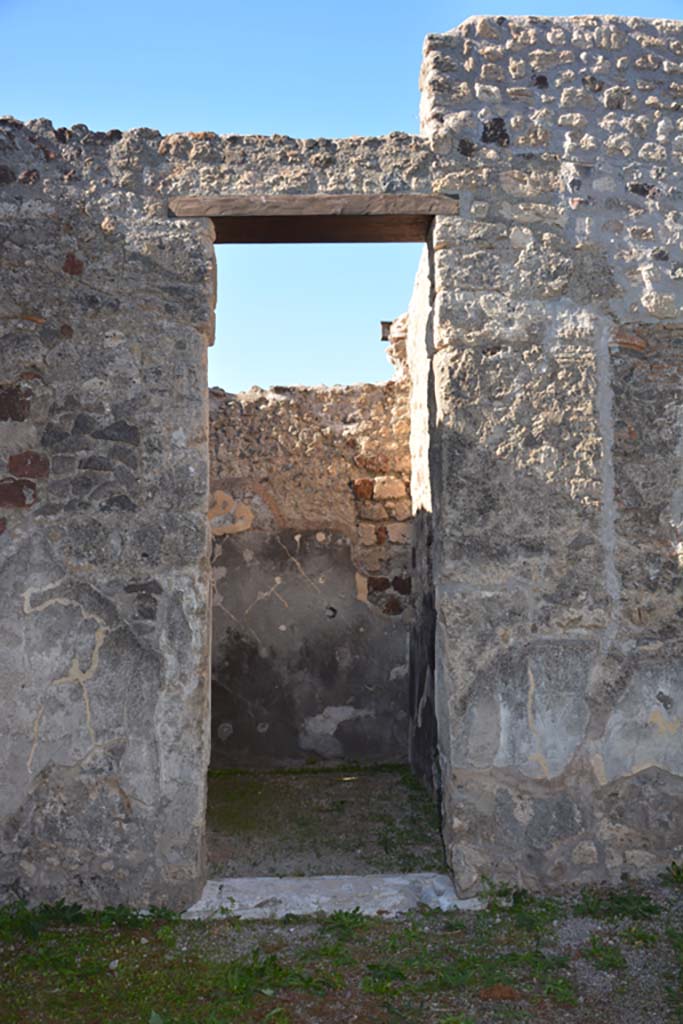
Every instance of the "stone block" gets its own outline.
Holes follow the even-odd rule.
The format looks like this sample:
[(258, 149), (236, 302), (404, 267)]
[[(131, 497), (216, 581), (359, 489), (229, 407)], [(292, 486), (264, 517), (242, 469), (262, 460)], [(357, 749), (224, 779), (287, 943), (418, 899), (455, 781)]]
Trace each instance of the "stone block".
[(404, 482), (398, 478), (389, 476), (379, 476), (374, 479), (373, 494), (374, 500), (397, 499), (404, 497), (406, 493), (406, 488)]

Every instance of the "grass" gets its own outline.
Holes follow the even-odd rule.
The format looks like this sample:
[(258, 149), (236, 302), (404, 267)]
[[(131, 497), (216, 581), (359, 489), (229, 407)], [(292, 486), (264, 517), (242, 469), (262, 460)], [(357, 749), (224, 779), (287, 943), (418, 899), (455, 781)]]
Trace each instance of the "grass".
[(637, 888), (628, 885), (620, 889), (587, 888), (583, 890), (580, 900), (575, 909), (576, 915), (601, 920), (612, 920), (620, 918), (628, 918), (632, 920), (650, 920), (661, 912), (660, 906), (654, 902), (650, 896)]
[(673, 861), (663, 873), (661, 877), (664, 884), (675, 886), (683, 886), (683, 865)]
[(360, 908), (356, 907), (351, 911), (334, 911), (326, 917), (322, 926), (323, 931), (333, 936), (336, 940), (341, 942), (350, 940), (359, 932), (365, 930), (369, 925), (369, 919), (361, 913)]
[[(338, 1024), (355, 1019), (362, 1024), (542, 1024), (593, 1020), (614, 1024), (636, 1018), (629, 966), (632, 957), (646, 957), (661, 1000), (658, 1021), (683, 1021), (683, 912), (679, 895), (669, 887), (656, 899), (632, 885), (616, 890), (588, 890), (574, 900), (539, 898), (517, 889), (492, 892), (488, 908), (476, 914), (419, 910), (395, 921), (363, 917), (358, 908), (319, 918), (289, 918), (280, 922), (186, 922), (160, 909), (143, 916), (116, 906), (97, 913), (63, 903), (31, 910), (21, 903), (0, 910), (0, 1019), (3, 1024), (288, 1024)], [(591, 989), (584, 989), (578, 963), (613, 980), (609, 1004), (591, 1005)], [(558, 928), (571, 929), (583, 917), (580, 944), (566, 949), (558, 939)]]
[(630, 945), (637, 946), (652, 947), (657, 945), (659, 939), (656, 933), (637, 925), (633, 925), (624, 929), (621, 933), (621, 937)]
[(523, 890), (501, 887), (491, 892), (489, 900), (489, 910), (512, 926), (523, 931), (540, 936), (548, 930), (554, 922), (565, 916), (565, 911), (560, 901), (554, 899), (537, 897)]
[(584, 955), (589, 959), (601, 970), (607, 971), (623, 969), (627, 966), (627, 961), (618, 946), (606, 942), (593, 935), (591, 937), (590, 944)]
[(197, 1007), (206, 1012), (205, 1021), (215, 1024), (241, 1021), (257, 1001), (291, 989), (321, 995), (338, 986), (339, 978), (328, 970), (308, 970), (256, 949), (246, 956), (220, 960), (201, 954), (179, 957), (177, 947), (179, 932), (188, 928), (175, 915), (159, 914), (143, 917), (112, 908), (99, 914), (64, 905), (30, 911), (21, 903), (0, 912), (0, 931), (5, 942), (11, 939), (12, 964), (7, 981), (0, 982), (0, 1019), (4, 1022), (29, 1020), (69, 1022), (91, 1021), (93, 1011), (118, 1022), (162, 1019), (163, 1024), (194, 1024)]
[(50, 905), (43, 904), (31, 910), (21, 901), (0, 908), (0, 942), (6, 942), (19, 937), (34, 939), (47, 929), (61, 925), (94, 925), (101, 928), (114, 927), (141, 928), (153, 922), (170, 922), (179, 920), (179, 915), (169, 910), (152, 908), (144, 914), (124, 906), (110, 906), (101, 911), (89, 911), (76, 904), (68, 904), (62, 900)]

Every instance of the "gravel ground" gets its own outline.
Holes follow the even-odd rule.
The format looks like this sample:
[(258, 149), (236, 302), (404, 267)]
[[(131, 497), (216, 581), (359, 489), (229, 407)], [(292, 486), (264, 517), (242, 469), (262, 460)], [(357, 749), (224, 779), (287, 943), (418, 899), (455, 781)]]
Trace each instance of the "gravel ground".
[(595, 889), (550, 898), (509, 891), (490, 892), (487, 909), (471, 912), (414, 911), (396, 919), (366, 918), (356, 911), (270, 922), (216, 921), (185, 922), (167, 914), (140, 919), (120, 908), (103, 914), (79, 914), (65, 906), (0, 911), (0, 1021), (4, 1024), (512, 1024), (680, 1024), (683, 1020), (683, 874), (679, 872), (655, 885), (625, 884), (617, 890)]

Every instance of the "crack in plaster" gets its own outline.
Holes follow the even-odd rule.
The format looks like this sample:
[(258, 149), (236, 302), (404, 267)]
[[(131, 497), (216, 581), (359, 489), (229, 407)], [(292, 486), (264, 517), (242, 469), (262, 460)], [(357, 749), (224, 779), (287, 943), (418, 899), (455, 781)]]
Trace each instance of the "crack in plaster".
[(246, 617), (256, 604), (273, 596), (277, 598), (285, 608), (289, 608), (289, 605), (285, 598), (278, 593), (277, 588), (283, 584), (283, 581), (281, 577), (276, 577), (275, 582), (271, 588), (266, 591), (259, 591), (257, 596), (251, 604), (246, 609), (244, 613), (245, 617)]
[(242, 620), (220, 602), (219, 607), (236, 625), (245, 627), (252, 635), (258, 644), (260, 650), (267, 649), (267, 645), (265, 645), (260, 637), (253, 628), (253, 627), (246, 623), (242, 622)]
[(32, 744), (27, 761), (27, 769), (30, 775), (32, 772), (32, 765), (39, 740), (39, 732), (45, 710), (44, 705), (40, 704), (38, 713), (35, 718), (33, 723), (32, 732), (33, 739)]
[[(29, 587), (23, 594), (23, 610), (26, 615), (36, 614), (52, 606), (73, 607), (78, 609), (84, 622), (90, 620), (98, 624), (95, 631), (94, 642), (89, 664), (85, 670), (81, 670), (78, 655), (73, 657), (68, 673), (64, 676), (51, 680), (47, 683), (48, 687), (74, 683), (80, 686), (84, 706), (86, 727), (94, 750), (96, 743), (96, 737), (93, 725), (89, 695), (86, 684), (92, 679), (99, 666), (100, 652), (106, 638), (110, 632), (110, 628), (101, 617), (84, 609), (81, 604), (71, 598), (59, 597), (48, 598), (41, 603), (34, 606), (31, 601), (34, 594), (44, 594), (62, 585), (67, 580), (63, 579), (46, 587)], [(34, 720), (32, 730), (33, 739), (27, 762), (27, 771), (32, 774), (32, 766), (40, 739), (40, 729), (45, 713), (45, 705), (41, 702)]]
[(288, 559), (292, 561), (301, 575), (313, 588), (317, 593), (321, 593), (320, 588), (305, 572), (300, 562), (288, 549), (278, 536), (276, 539), (281, 548), (284, 550), (287, 555)]

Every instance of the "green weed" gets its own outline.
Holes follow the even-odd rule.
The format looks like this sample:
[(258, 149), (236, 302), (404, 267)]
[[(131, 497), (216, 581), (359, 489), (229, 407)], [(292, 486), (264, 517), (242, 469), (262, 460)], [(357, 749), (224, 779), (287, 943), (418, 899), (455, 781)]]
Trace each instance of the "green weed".
[(634, 888), (629, 887), (622, 889), (600, 889), (594, 888), (584, 889), (574, 911), (577, 916), (589, 917), (599, 919), (630, 918), (634, 920), (647, 920), (661, 913), (661, 908), (647, 895)]
[(34, 939), (47, 929), (58, 927), (68, 927), (76, 925), (89, 925), (97, 927), (141, 928), (158, 921), (170, 922), (179, 920), (179, 915), (163, 908), (153, 908), (148, 911), (143, 912), (123, 906), (109, 906), (100, 911), (87, 910), (77, 904), (70, 904), (60, 900), (53, 904), (43, 904), (30, 909), (24, 901), (18, 901), (0, 908), (0, 941), (10, 941), (14, 938)]
[(683, 865), (673, 861), (671, 863), (660, 876), (661, 879), (666, 885), (679, 886), (683, 885)]
[(498, 896), (491, 901), (490, 909), (507, 918), (513, 926), (521, 930), (534, 933), (542, 933), (559, 917), (564, 913), (558, 901), (536, 897), (524, 890), (517, 889), (510, 893), (505, 904), (501, 904)]
[(683, 931), (679, 929), (668, 928), (666, 934), (678, 959), (678, 976), (675, 984), (667, 984), (665, 988), (668, 1002), (674, 1019), (678, 1021), (683, 1021)]
[(448, 916), (444, 922), (443, 927), (444, 932), (464, 932), (467, 928), (465, 921), (460, 917), (452, 917)]
[(543, 993), (559, 1005), (565, 1005), (572, 1006), (577, 1004), (577, 999), (575, 991), (570, 981), (563, 977), (554, 977), (546, 980), (543, 986)]
[(310, 962), (314, 959), (320, 958), (325, 960), (329, 960), (335, 967), (340, 967), (347, 966), (354, 963), (354, 957), (344, 941), (332, 941), (325, 943), (325, 942), (306, 950), (300, 954), (300, 959), (304, 962)]
[(626, 968), (627, 963), (620, 949), (616, 946), (605, 942), (594, 935), (591, 938), (589, 947), (585, 952), (586, 958), (591, 960), (599, 969), (607, 971)]
[(350, 911), (335, 911), (326, 918), (322, 926), (323, 931), (331, 935), (338, 941), (347, 941), (354, 937), (357, 933), (366, 929), (370, 921), (361, 913), (360, 908), (357, 907)]
[(658, 937), (656, 933), (647, 930), (637, 925), (633, 925), (623, 930), (620, 934), (623, 939), (630, 945), (652, 947), (658, 944)]
[(366, 968), (367, 972), (361, 981), (361, 988), (364, 992), (383, 995), (392, 992), (395, 988), (395, 983), (406, 980), (405, 972), (399, 967), (389, 964), (369, 963)]

